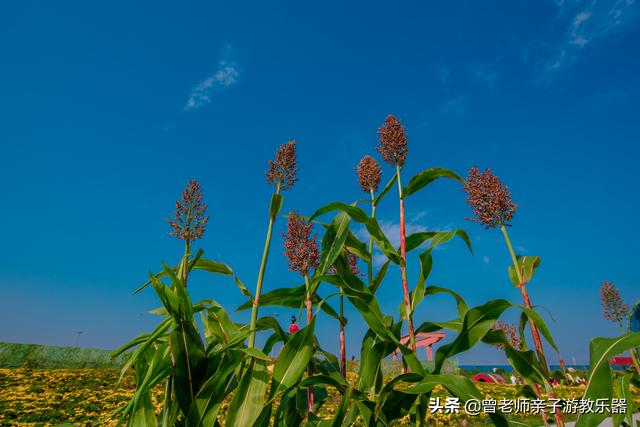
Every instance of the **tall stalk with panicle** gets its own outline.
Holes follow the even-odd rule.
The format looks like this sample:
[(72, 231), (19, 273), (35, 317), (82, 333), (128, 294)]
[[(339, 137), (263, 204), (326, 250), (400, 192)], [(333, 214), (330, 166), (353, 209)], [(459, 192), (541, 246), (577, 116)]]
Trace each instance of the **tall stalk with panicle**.
[(266, 175), (267, 182), (275, 186), (275, 191), (271, 199), (269, 221), (265, 243), (257, 281), (255, 295), (252, 308), (250, 328), (251, 332), (249, 338), (249, 347), (253, 347), (255, 342), (255, 330), (257, 323), (260, 299), (272, 235), (273, 228), (276, 218), (280, 211), (283, 199), (280, 193), (291, 188), (297, 180), (296, 175), (297, 171), (296, 162), (296, 141), (290, 141), (278, 147), (275, 160), (270, 160), (268, 164), (268, 169)]
[(406, 228), (404, 198), (401, 181), (401, 170), (405, 163), (407, 154), (407, 136), (404, 128), (398, 119), (392, 115), (387, 115), (385, 122), (378, 130), (379, 140), (379, 145), (376, 149), (385, 161), (395, 167), (396, 178), (398, 186), (399, 201), (400, 233), (400, 253), (402, 261), (400, 265), (403, 291), (403, 297), (406, 310), (406, 317), (409, 333), (409, 341), (410, 347), (414, 352), (416, 348), (415, 336), (412, 317), (412, 310), (408, 282), (406, 260)]
[[(618, 324), (623, 334), (628, 332), (627, 328), (624, 326), (623, 321), (627, 319), (629, 315), (629, 306), (623, 302), (618, 289), (613, 283), (604, 280), (600, 288), (600, 293), (602, 305), (603, 317), (608, 320)], [(635, 349), (631, 349), (630, 352), (634, 366), (640, 376), (640, 365), (637, 352)]]
[[(518, 206), (512, 202), (512, 198), (507, 186), (504, 186), (500, 179), (488, 169), (481, 173), (475, 166), (469, 172), (463, 188), (467, 195), (466, 203), (472, 208), (475, 217), (467, 219), (483, 224), (486, 229), (499, 227), (503, 235), (513, 263), (513, 269), (523, 300), (524, 306), (531, 309), (532, 305), (526, 287), (527, 281), (531, 279), (534, 269), (540, 261), (537, 257), (522, 257), (519, 263), (506, 227), (508, 227)], [(548, 367), (538, 327), (530, 317), (529, 323), (539, 361), (548, 377)], [(557, 410), (554, 414), (558, 425), (563, 426), (562, 414)], [(534, 259), (532, 266), (527, 272), (527, 258)], [(552, 390), (547, 390), (550, 396), (554, 397)]]
[(179, 269), (179, 276), (183, 281), (186, 287), (188, 276), (188, 272), (187, 264), (191, 255), (191, 245), (193, 241), (202, 237), (205, 231), (209, 217), (205, 216), (207, 205), (202, 203), (203, 196), (201, 188), (199, 184), (196, 180), (189, 180), (182, 193), (181, 200), (177, 200), (173, 219), (166, 218), (172, 229), (167, 233), (185, 242), (185, 251)]
[[(372, 156), (364, 156), (360, 161), (356, 169), (359, 184), (364, 192), (370, 195), (371, 205), (371, 218), (375, 218), (376, 209), (375, 202), (375, 194), (377, 191), (379, 186), (381, 174), (381, 169), (377, 161)], [(373, 236), (369, 236), (369, 253), (371, 254), (371, 258), (368, 263), (368, 281), (369, 287), (372, 287), (373, 281), (373, 249), (374, 241)]]
[[(207, 205), (203, 203), (203, 197), (202, 190), (199, 184), (196, 180), (189, 180), (182, 193), (181, 200), (176, 200), (176, 208), (172, 219), (167, 218), (172, 230), (167, 233), (185, 242), (185, 251), (182, 259), (178, 267), (178, 276), (183, 282), (186, 289), (189, 271), (189, 264), (191, 256), (191, 245), (193, 241), (202, 238), (209, 218), (206, 214)], [(165, 402), (162, 414), (163, 424), (165, 426), (169, 425), (172, 397), (174, 387), (173, 383), (176, 369), (176, 361), (173, 357), (172, 375), (168, 376), (165, 382)]]
[[(307, 324), (311, 324), (313, 313), (313, 308), (312, 304), (313, 298), (311, 286), (309, 278), (311, 271), (317, 268), (319, 263), (319, 251), (317, 241), (317, 233), (313, 234), (313, 224), (301, 217), (295, 212), (290, 212), (287, 225), (287, 232), (283, 234), (284, 239), (285, 255), (288, 258), (289, 271), (296, 271), (304, 278), (306, 291), (305, 298), (305, 303), (307, 320)], [(313, 413), (313, 389), (310, 385), (308, 395), (308, 404), (309, 412)]]

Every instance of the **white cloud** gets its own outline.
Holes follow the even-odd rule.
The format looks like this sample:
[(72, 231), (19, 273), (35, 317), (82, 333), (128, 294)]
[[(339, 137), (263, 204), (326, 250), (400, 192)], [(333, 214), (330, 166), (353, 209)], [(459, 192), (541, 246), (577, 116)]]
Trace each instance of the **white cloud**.
[(494, 71), (492, 67), (488, 65), (476, 65), (472, 70), (472, 74), (475, 79), (490, 85), (494, 84), (497, 79), (500, 75), (495, 71)]
[(229, 45), (225, 45), (222, 51), (220, 60), (218, 62), (216, 71), (211, 75), (196, 85), (192, 90), (184, 107), (185, 110), (194, 110), (208, 104), (211, 100), (212, 91), (218, 88), (223, 88), (231, 86), (238, 83), (239, 71), (237, 62), (233, 58), (233, 48)]
[(551, 78), (557, 73), (567, 68), (587, 54), (592, 53), (600, 48), (604, 42), (628, 29), (638, 16), (639, 12), (636, 0), (591, 0), (587, 1), (573, 0), (555, 1), (558, 8), (558, 20), (564, 27), (563, 35), (556, 45), (543, 47), (551, 54), (541, 63), (545, 79)]
[(441, 81), (445, 86), (449, 84), (451, 79), (451, 73), (450, 69), (445, 66), (440, 66), (438, 70), (438, 73)]
[(443, 104), (440, 110), (441, 114), (446, 115), (461, 115), (465, 113), (466, 98), (462, 96), (458, 96), (447, 101)]

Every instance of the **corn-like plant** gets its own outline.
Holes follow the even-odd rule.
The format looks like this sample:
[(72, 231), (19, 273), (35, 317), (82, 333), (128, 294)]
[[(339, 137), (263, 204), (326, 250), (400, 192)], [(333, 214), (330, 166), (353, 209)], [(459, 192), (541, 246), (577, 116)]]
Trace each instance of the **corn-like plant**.
[[(467, 202), (472, 208), (475, 216), (470, 220), (482, 223), (487, 229), (499, 227), (504, 237), (513, 265), (509, 267), (508, 272), (513, 285), (520, 289), (525, 307), (531, 310), (532, 306), (526, 287), (531, 280), (540, 263), (540, 258), (536, 256), (516, 256), (507, 229), (513, 216), (517, 209), (517, 205), (512, 202), (511, 194), (498, 177), (493, 174), (491, 170), (487, 169), (482, 173), (475, 167), (470, 169), (463, 188), (467, 194)], [(535, 322), (529, 317), (529, 324), (540, 364), (546, 377), (549, 377), (548, 368), (539, 330)], [(556, 411), (554, 415), (558, 425), (563, 426), (562, 414)], [(549, 384), (546, 380), (544, 383), (548, 393), (551, 397), (555, 397)], [(538, 383), (534, 383), (536, 387)]]
[[(606, 280), (601, 284), (600, 293), (602, 305), (603, 316), (605, 319), (618, 324), (623, 334), (629, 332), (628, 318), (630, 313), (628, 304), (624, 303), (616, 286), (612, 283)], [(637, 350), (634, 348), (629, 351), (637, 374), (640, 375), (640, 365)]]
[[(276, 185), (270, 213), (270, 222), (255, 297), (227, 264), (205, 259), (202, 249), (192, 255), (191, 245), (204, 234), (208, 219), (201, 189), (194, 180), (187, 185), (171, 222), (172, 234), (185, 242), (185, 253), (177, 266), (165, 265), (135, 292), (152, 286), (162, 306), (151, 312), (162, 318), (153, 332), (140, 335), (113, 354), (129, 352), (121, 375), (134, 368), (137, 388), (131, 400), (115, 414), (127, 426), (251, 426), (346, 425), (389, 426), (408, 415), (414, 425), (429, 425), (427, 403), (436, 385), (463, 401), (485, 397), (467, 377), (444, 373), (445, 362), (482, 342), (502, 348), (511, 366), (533, 387), (540, 384), (551, 394), (546, 361), (537, 346), (542, 337), (557, 351), (557, 347), (545, 323), (526, 298), (523, 306), (499, 298), (471, 308), (455, 291), (427, 283), (434, 264), (434, 249), (458, 237), (472, 252), (471, 242), (465, 230), (417, 232), (403, 238), (400, 248), (394, 248), (375, 217), (375, 208), (394, 185), (398, 184), (403, 219), (404, 200), (440, 177), (464, 182), (455, 172), (441, 168), (428, 169), (413, 177), (404, 188), (400, 182), (400, 170), (406, 158), (398, 123), (391, 121), (384, 133), (389, 151), (382, 154), (397, 163), (395, 175), (377, 196), (379, 174), (370, 159), (358, 166), (359, 178), (366, 170), (373, 171), (364, 182), (372, 200), (370, 215), (355, 203), (329, 202), (307, 218), (290, 212), (284, 242), (289, 267), (300, 274), (303, 284), (280, 288), (261, 294), (272, 227), (282, 203), (280, 192), (295, 181), (295, 162), (291, 162), (291, 148), (282, 147), (269, 167), (268, 180)], [(343, 308), (345, 298), (353, 305), (368, 327), (360, 346), (360, 367), (355, 384), (345, 378), (345, 350), (341, 349), (340, 359), (323, 349), (315, 336), (315, 325), (321, 312), (340, 321), (342, 338), (346, 321)], [(433, 368), (427, 369), (417, 358), (412, 344), (402, 344), (402, 329), (425, 298), (441, 293), (453, 298), (455, 314), (446, 322), (423, 320), (415, 329), (411, 322), (408, 329), (414, 333), (447, 330), (454, 334), (453, 340), (437, 349)], [(614, 377), (606, 360), (611, 356), (640, 345), (640, 333), (626, 334), (616, 339), (595, 338), (591, 343), (591, 371), (584, 398), (628, 396), (630, 383), (639, 379), (626, 376)], [(193, 304), (187, 289), (188, 277), (198, 271), (228, 276), (247, 299), (238, 309), (252, 311), (250, 324), (234, 323), (225, 309), (211, 298)], [(516, 257), (504, 228), (515, 208), (505, 196), (506, 187), (500, 198), (485, 200), (490, 208), (479, 213), (500, 213), (494, 225), (501, 225), (514, 261), (509, 277), (522, 289), (531, 279), (540, 260), (535, 257)], [(390, 264), (396, 264), (403, 272), (403, 298), (397, 317), (383, 312), (376, 296)], [(259, 306), (306, 307), (307, 324), (295, 334), (288, 334), (273, 316), (258, 317)], [(399, 349), (409, 370), (384, 382), (382, 361)], [(340, 394), (340, 403), (331, 420), (321, 420), (316, 414), (329, 399), (329, 388)], [(416, 284), (410, 291), (405, 267), (409, 256), (416, 256), (420, 269)], [(505, 327), (500, 318), (510, 308), (520, 311), (519, 339), (513, 327)], [(154, 413), (150, 390), (163, 383), (165, 390), (161, 414)], [(491, 422), (499, 426), (514, 425), (510, 414), (490, 413)], [(388, 259), (374, 276), (372, 265), (372, 251), (378, 250)], [(537, 335), (536, 352), (529, 350), (524, 338), (527, 325)], [(583, 414), (577, 425), (597, 425), (603, 414)], [(256, 348), (253, 335), (260, 330), (269, 333), (262, 349)], [(357, 272), (357, 258), (368, 264), (366, 284)], [(370, 236), (369, 242), (360, 241), (353, 229), (365, 227)], [(322, 283), (336, 288), (336, 292), (323, 298), (318, 291)], [(335, 311), (328, 302), (335, 297), (340, 297), (340, 313)], [(275, 359), (267, 356), (281, 342), (282, 348)]]
[(251, 333), (249, 337), (249, 347), (254, 347), (256, 330), (260, 301), (273, 230), (274, 223), (281, 209), (283, 202), (283, 198), (280, 192), (290, 189), (297, 180), (297, 170), (296, 141), (290, 141), (280, 146), (277, 151), (275, 160), (269, 160), (266, 176), (267, 182), (275, 186), (275, 191), (272, 195), (270, 204), (269, 215), (269, 223), (258, 276), (252, 310), (250, 327)]

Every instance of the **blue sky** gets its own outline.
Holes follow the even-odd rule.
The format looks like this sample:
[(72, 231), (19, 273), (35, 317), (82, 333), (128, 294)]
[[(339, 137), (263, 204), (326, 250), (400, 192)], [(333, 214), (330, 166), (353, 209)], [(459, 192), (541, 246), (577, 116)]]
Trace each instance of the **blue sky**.
[[(164, 261), (174, 263), (183, 251), (180, 243), (166, 234), (173, 203), (190, 177), (201, 181), (211, 217), (205, 238), (199, 244), (209, 258), (229, 263), (250, 288), (254, 287), (265, 233), (270, 189), (264, 179), (266, 164), (279, 144), (296, 138), (299, 151), (299, 182), (286, 195), (284, 209), (308, 214), (331, 200), (350, 201), (361, 196), (353, 169), (362, 155), (375, 153), (376, 129), (390, 112), (401, 118), (409, 133), (409, 155), (403, 179), (431, 166), (444, 166), (464, 174), (470, 166), (490, 167), (506, 182), (519, 206), (510, 235), (520, 252), (542, 257), (542, 264), (529, 289), (533, 302), (540, 305), (566, 360), (587, 361), (589, 337), (616, 335), (616, 327), (601, 318), (598, 288), (604, 278), (616, 284), (629, 304), (640, 298), (635, 255), (639, 233), (636, 227), (640, 122), (639, 4), (634, 1), (561, 1), (355, 3), (247, 2), (4, 2), (0, 7), (0, 142), (3, 154), (0, 265), (0, 341), (72, 345), (82, 330), (81, 345), (109, 349), (152, 327), (159, 319), (144, 312), (159, 305), (151, 290), (133, 297), (130, 292)], [(470, 213), (459, 184), (439, 181), (407, 202), (409, 230), (463, 227), (471, 234), (475, 251), (473, 258), (456, 240), (436, 254), (431, 283), (456, 289), (474, 306), (494, 297), (520, 301), (505, 272), (510, 259), (498, 232), (464, 220)], [(233, 310), (243, 299), (227, 279), (195, 274), (190, 289), (195, 299), (212, 297)], [(287, 271), (280, 234), (286, 221), (278, 220), (265, 285), (266, 290), (300, 284), (298, 276)], [(416, 322), (453, 317), (453, 304), (445, 298), (429, 298), (416, 313)], [(379, 292), (383, 310), (396, 315), (401, 293), (398, 272), (393, 270)], [(459, 358), (461, 363), (495, 363), (504, 360), (495, 349), (481, 347)], [(347, 351), (357, 355), (364, 325), (350, 308)], [(391, 194), (379, 211), (386, 231), (397, 228), (397, 195)], [(337, 352), (337, 322), (325, 318), (318, 333), (324, 346)], [(261, 314), (277, 313), (285, 324), (291, 311), (266, 307)], [(414, 282), (418, 268), (409, 264), (409, 275)], [(238, 322), (248, 319), (248, 313), (233, 313)]]

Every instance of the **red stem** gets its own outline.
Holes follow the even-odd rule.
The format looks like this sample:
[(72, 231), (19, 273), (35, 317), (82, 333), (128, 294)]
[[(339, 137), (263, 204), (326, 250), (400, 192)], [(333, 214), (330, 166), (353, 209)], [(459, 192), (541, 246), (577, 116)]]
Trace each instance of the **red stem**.
[[(307, 323), (308, 326), (311, 323), (313, 314), (312, 309), (312, 302), (311, 297), (308, 293), (306, 301)], [(309, 413), (313, 413), (314, 398), (313, 391), (313, 387), (309, 385), (308, 394), (308, 405)], [(309, 374), (311, 373), (309, 370)]]
[[(545, 370), (545, 372), (549, 377), (548, 367), (541, 340), (539, 331), (533, 320), (529, 319), (530, 326), (534, 342), (541, 364)], [(522, 296), (525, 307), (529, 308), (533, 308), (526, 288), (525, 283), (524, 261), (523, 260), (522, 273), (522, 280), (520, 286)], [(564, 426), (562, 415), (560, 411), (555, 411), (554, 416), (557, 426)], [(550, 399), (556, 397), (554, 393), (550, 391), (549, 394)]]
[(401, 255), (403, 262), (401, 265), (401, 271), (403, 291), (404, 301), (409, 332), (409, 346), (415, 353), (416, 347), (413, 323), (411, 310), (411, 306), (406, 267), (406, 239), (405, 216), (404, 202), (403, 198), (400, 198), (400, 243)]

